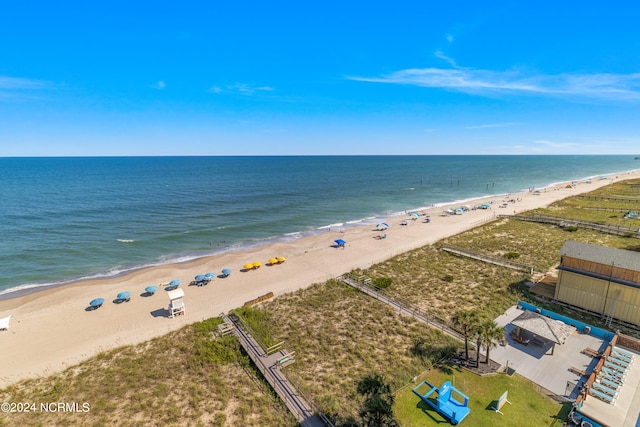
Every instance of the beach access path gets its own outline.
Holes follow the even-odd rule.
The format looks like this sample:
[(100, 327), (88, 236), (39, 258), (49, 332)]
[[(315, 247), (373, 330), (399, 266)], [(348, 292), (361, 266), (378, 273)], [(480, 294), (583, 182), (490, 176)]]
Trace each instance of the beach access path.
[[(241, 306), (247, 301), (270, 292), (276, 296), (337, 277), (356, 268), (367, 268), (401, 253), (432, 243), (491, 220), (506, 209), (475, 210), (461, 215), (440, 216), (445, 206), (425, 211), (431, 218), (429, 223), (408, 220), (409, 215), (390, 218), (386, 221), (390, 226), (385, 239), (373, 239), (376, 233), (371, 225), (349, 228), (336, 228), (322, 234), (199, 259), (190, 262), (145, 268), (121, 276), (97, 280), (88, 280), (0, 301), (0, 317), (12, 315), (11, 329), (0, 332), (0, 387), (5, 387), (22, 379), (49, 375), (74, 365), (103, 351), (126, 345), (137, 344)], [(512, 194), (504, 198), (520, 200), (503, 213), (520, 212), (544, 206), (566, 197), (587, 192), (615, 181), (640, 177), (639, 170), (588, 183), (579, 183), (576, 188), (566, 188), (566, 183), (543, 189), (537, 194), (529, 192)], [(143, 292), (146, 286), (164, 284), (175, 279), (182, 280), (186, 314), (172, 319), (166, 315), (169, 300), (162, 286), (152, 297)], [(186, 286), (196, 275), (229, 267), (234, 272), (226, 278), (215, 278), (207, 287)], [(286, 256), (286, 263), (272, 266), (264, 265), (256, 270), (241, 272), (244, 263), (259, 261), (264, 262), (275, 256)], [(116, 296), (121, 291), (131, 291), (131, 302), (115, 304)], [(98, 296), (105, 299), (104, 305), (96, 310), (86, 310), (90, 301)], [(335, 239), (344, 239), (347, 243), (344, 249), (333, 248)], [(490, 197), (472, 203), (488, 203), (502, 198)], [(407, 219), (406, 227), (398, 225)]]

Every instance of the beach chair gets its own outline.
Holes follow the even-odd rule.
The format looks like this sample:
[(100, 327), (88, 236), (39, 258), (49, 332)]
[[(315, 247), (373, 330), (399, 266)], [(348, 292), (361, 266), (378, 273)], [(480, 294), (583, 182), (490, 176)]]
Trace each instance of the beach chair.
[(9, 328), (9, 324), (11, 317), (11, 315), (8, 316), (3, 318), (0, 318), (0, 330), (8, 330)]
[(594, 388), (599, 391), (609, 396), (614, 399), (618, 397), (618, 393), (614, 390), (600, 383), (596, 382), (592, 383), (592, 388)]
[(629, 366), (631, 362), (626, 360), (620, 359), (612, 355), (611, 355), (606, 359), (609, 361), (622, 367), (626, 369), (628, 369)]
[(614, 390), (617, 390), (621, 385), (621, 384), (610, 380), (603, 376), (599, 376), (596, 380), (596, 381), (601, 383)]
[(625, 357), (625, 356), (618, 354), (612, 351), (609, 356), (610, 358), (614, 358), (618, 360), (622, 361), (628, 364), (632, 363), (633, 359)]
[(605, 402), (606, 403), (613, 404), (616, 400), (612, 397), (592, 387), (589, 390), (589, 394)]
[(617, 365), (613, 363), (608, 359), (606, 361), (605, 359), (604, 367), (605, 367), (620, 374), (621, 375), (625, 375), (626, 371), (626, 369), (619, 365)]
[(605, 366), (601, 367), (601, 371), (606, 377), (608, 379), (617, 383), (622, 384), (625, 378), (625, 374), (622, 374), (616, 371), (614, 371), (610, 369)]
[(631, 353), (621, 349), (617, 347), (613, 347), (612, 352), (619, 356), (632, 360), (634, 359), (634, 355)]

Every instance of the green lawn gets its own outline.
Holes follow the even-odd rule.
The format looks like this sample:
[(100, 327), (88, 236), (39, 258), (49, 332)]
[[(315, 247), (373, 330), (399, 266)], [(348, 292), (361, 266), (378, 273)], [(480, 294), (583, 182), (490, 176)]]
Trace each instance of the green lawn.
[[(482, 377), (456, 367), (443, 366), (445, 367), (432, 369), (419, 378), (417, 382), (397, 392), (394, 407), (395, 416), (402, 427), (448, 425), (448, 421), (413, 393), (412, 388), (425, 379), (430, 383), (438, 387), (444, 382), (448, 380), (459, 390), (469, 397), (470, 414), (459, 424), (473, 427), (492, 426), (529, 426), (534, 427), (551, 426), (557, 418), (565, 419), (570, 409), (570, 404), (563, 405), (541, 394), (537, 387), (526, 379), (516, 374), (512, 376), (501, 374)], [(497, 399), (507, 390), (510, 403), (505, 404), (501, 411), (504, 415), (497, 414), (491, 407), (497, 404)]]

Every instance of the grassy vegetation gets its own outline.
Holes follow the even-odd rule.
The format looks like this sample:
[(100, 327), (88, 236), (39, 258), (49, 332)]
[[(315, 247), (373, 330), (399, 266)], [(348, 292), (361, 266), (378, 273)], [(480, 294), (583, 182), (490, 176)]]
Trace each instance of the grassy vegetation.
[(295, 292), (287, 294), (266, 303), (257, 309), (267, 316), (264, 321), (269, 327), (271, 342), (286, 341), (285, 348), (296, 352), (296, 363), (286, 368), (288, 375), (316, 400), (326, 413), (340, 424), (356, 417), (363, 398), (356, 393), (355, 382), (364, 376), (376, 372), (382, 374), (394, 390), (430, 366), (434, 362), (455, 351), (461, 343), (411, 318), (401, 316), (386, 305), (334, 280)]
[[(109, 351), (50, 377), (26, 381), (0, 391), (0, 401), (87, 402), (91, 405), (90, 413), (26, 414), (0, 414), (0, 425), (132, 425), (295, 426), (296, 422), (255, 371), (233, 337), (214, 338), (212, 334), (221, 320), (210, 319), (140, 345)], [(296, 362), (286, 368), (286, 373), (340, 425), (356, 420), (363, 398), (356, 393), (356, 381), (374, 372), (381, 374), (395, 391), (463, 344), (339, 282), (332, 280), (272, 299), (256, 307), (236, 310), (266, 346), (285, 340), (284, 348), (295, 352)], [(598, 326), (599, 318), (534, 298), (525, 284), (531, 279), (527, 274), (446, 253), (436, 245), (415, 249), (355, 274), (365, 274), (391, 294), (408, 301), (448, 324), (459, 310), (474, 309), (481, 319), (494, 319), (520, 298)], [(640, 246), (639, 239), (611, 236), (579, 228), (572, 234), (552, 226), (501, 218), (441, 242), (508, 257), (518, 253), (518, 262), (534, 265), (537, 272), (552, 272), (559, 259), (558, 251), (567, 239), (620, 248)], [(456, 386), (473, 399), (468, 425), (548, 425), (564, 409), (538, 392), (535, 386), (516, 376), (473, 377), (469, 372), (432, 370), (426, 374), (435, 385), (454, 377)], [(556, 203), (540, 213), (616, 224), (622, 215), (588, 208), (618, 206), (618, 202), (574, 198)], [(437, 424), (437, 419), (408, 388), (397, 394), (394, 411), (404, 426)], [(597, 192), (638, 197), (638, 189), (628, 184), (613, 184)], [(486, 408), (507, 389), (513, 406), (505, 408), (503, 417)], [(635, 331), (623, 328), (624, 332), (635, 335)]]
[(188, 326), (180, 330), (136, 346), (129, 346), (103, 353), (65, 371), (45, 378), (25, 381), (0, 391), (0, 402), (88, 402), (90, 410), (84, 413), (44, 413), (0, 414), (0, 426), (73, 426), (77, 425), (100, 426), (110, 425), (133, 426), (263, 426), (267, 425), (296, 426), (296, 421), (274, 396), (268, 387), (252, 369), (248, 359), (239, 349), (238, 341), (232, 336), (213, 339), (212, 331), (221, 320), (217, 318)]
[[(434, 426), (442, 424), (448, 425), (447, 420), (413, 393), (412, 389), (421, 381), (425, 379), (430, 383), (438, 387), (448, 380), (463, 393), (469, 397), (470, 413), (462, 423), (471, 426), (504, 426), (531, 427), (548, 426), (556, 419), (565, 420), (571, 405), (563, 405), (545, 396), (528, 380), (518, 375), (509, 376), (505, 375), (481, 376), (450, 366), (444, 366), (431, 370), (415, 382), (400, 390), (396, 395), (394, 413), (401, 426)], [(510, 404), (505, 404), (501, 411), (505, 415), (501, 415), (490, 409), (497, 404), (497, 399), (507, 390)]]

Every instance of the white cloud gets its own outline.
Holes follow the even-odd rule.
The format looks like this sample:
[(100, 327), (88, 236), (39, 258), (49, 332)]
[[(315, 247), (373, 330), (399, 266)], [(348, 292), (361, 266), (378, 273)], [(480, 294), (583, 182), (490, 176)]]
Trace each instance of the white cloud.
[(45, 81), (30, 79), (4, 76), (0, 76), (0, 98), (10, 98), (14, 99), (25, 98), (28, 96), (24, 92), (39, 90), (48, 88), (52, 86), (51, 83)]
[(422, 87), (439, 88), (480, 95), (503, 94), (523, 94), (547, 96), (566, 96), (601, 99), (635, 100), (640, 98), (640, 73), (623, 74), (605, 73), (583, 74), (558, 74), (554, 75), (534, 74), (526, 74), (520, 70), (500, 71), (472, 69), (457, 66), (454, 60), (437, 51), (435, 56), (452, 64), (453, 68), (435, 68), (407, 69), (376, 77), (347, 77), (351, 80), (368, 82), (413, 85)]
[(436, 57), (444, 60), (449, 63), (452, 67), (457, 68), (459, 68), (454, 59), (447, 56), (442, 52), (438, 50), (434, 54)]
[(235, 84), (224, 86), (225, 87), (214, 86), (209, 89), (210, 92), (215, 93), (234, 93), (246, 95), (252, 95), (257, 92), (266, 92), (275, 90), (271, 87), (267, 86), (262, 86), (256, 87), (243, 83), (235, 83)]

